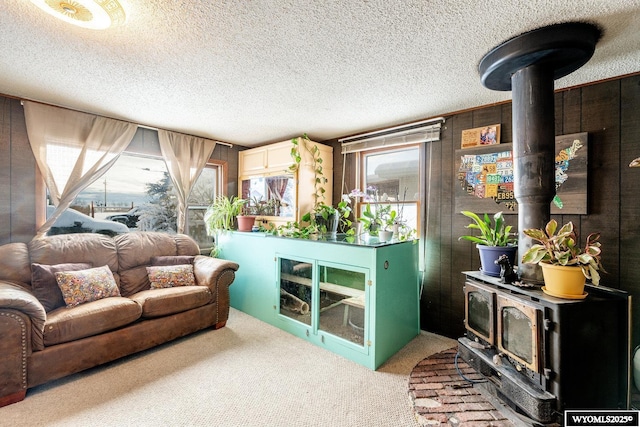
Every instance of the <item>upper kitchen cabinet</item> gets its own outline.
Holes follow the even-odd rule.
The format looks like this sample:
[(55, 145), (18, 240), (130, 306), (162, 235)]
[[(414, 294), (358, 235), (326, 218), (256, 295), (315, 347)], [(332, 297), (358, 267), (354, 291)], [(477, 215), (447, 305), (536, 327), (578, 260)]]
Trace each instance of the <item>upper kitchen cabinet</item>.
[(314, 157), (309, 149), (315, 145), (318, 149), (318, 156), (322, 161), (322, 167), (323, 177), (327, 179), (326, 183), (320, 184), (325, 190), (324, 204), (332, 205), (333, 148), (313, 141), (298, 138), (298, 144), (301, 161), (296, 172), (291, 172), (290, 168), (295, 162), (291, 154), (293, 143), (289, 140), (239, 152), (239, 196), (244, 199), (249, 200), (254, 209), (259, 221), (265, 225), (272, 224), (276, 226), (284, 224), (289, 221), (300, 221), (301, 216), (313, 209), (316, 179)]

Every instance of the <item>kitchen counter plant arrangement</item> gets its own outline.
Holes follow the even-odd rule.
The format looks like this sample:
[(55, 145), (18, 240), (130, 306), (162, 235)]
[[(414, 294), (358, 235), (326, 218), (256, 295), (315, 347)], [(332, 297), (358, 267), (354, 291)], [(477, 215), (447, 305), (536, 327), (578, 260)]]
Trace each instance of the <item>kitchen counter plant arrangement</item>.
[(512, 232), (512, 226), (507, 225), (502, 212), (498, 212), (493, 215), (493, 221), (486, 212), (482, 218), (473, 212), (467, 211), (460, 211), (464, 215), (474, 221), (465, 228), (479, 231), (480, 235), (468, 235), (460, 236), (459, 240), (463, 239), (475, 243), (480, 255), (481, 267), (481, 271), (485, 274), (495, 277), (500, 277), (500, 266), (494, 262), (502, 255), (506, 254), (512, 266), (515, 266), (517, 250), (517, 234)]
[(592, 233), (587, 236), (584, 248), (580, 248), (578, 244), (578, 238), (575, 232), (573, 223), (569, 222), (558, 229), (558, 222), (552, 219), (547, 224), (544, 229), (527, 229), (522, 232), (538, 243), (531, 246), (522, 257), (522, 263), (535, 264), (541, 265), (545, 286), (541, 289), (547, 294), (561, 298), (576, 299), (582, 299), (588, 295), (583, 291), (587, 278), (595, 286), (599, 285), (600, 279), (599, 271), (605, 272), (601, 262), (601, 252), (600, 233)]

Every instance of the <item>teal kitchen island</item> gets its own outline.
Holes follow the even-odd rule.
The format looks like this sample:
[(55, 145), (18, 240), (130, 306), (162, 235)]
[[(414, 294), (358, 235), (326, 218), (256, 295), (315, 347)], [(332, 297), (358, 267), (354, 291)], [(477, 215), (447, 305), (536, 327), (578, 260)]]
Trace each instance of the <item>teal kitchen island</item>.
[(375, 240), (369, 243), (359, 241), (350, 243), (342, 235), (333, 240), (312, 240), (281, 237), (259, 232), (227, 232), (218, 236), (219, 257), (237, 262), (240, 266), (233, 284), (229, 289), (231, 306), (312, 343), (374, 370), (419, 334), (419, 308), (418, 251), (417, 241), (379, 243)]

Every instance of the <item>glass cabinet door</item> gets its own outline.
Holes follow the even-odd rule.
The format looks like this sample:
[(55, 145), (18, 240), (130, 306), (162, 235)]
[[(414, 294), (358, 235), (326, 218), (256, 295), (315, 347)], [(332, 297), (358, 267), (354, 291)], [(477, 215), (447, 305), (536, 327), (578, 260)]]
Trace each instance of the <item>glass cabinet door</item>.
[(318, 264), (319, 274), (319, 329), (325, 332), (336, 336), (361, 346), (365, 344), (366, 312), (366, 283), (368, 279), (365, 271), (358, 271), (351, 267), (349, 269), (325, 264)]
[(312, 317), (311, 312), (313, 305), (313, 263), (285, 258), (279, 258), (279, 291), (280, 297), (279, 310), (279, 314), (298, 321), (310, 326), (312, 325)]

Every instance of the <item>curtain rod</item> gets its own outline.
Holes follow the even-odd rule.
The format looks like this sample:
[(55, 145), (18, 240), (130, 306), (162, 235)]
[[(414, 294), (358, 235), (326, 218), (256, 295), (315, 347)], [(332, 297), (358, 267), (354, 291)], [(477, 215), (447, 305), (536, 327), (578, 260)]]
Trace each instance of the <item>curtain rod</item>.
[[(83, 113), (87, 114), (98, 115), (98, 114), (79, 110), (43, 102), (27, 99), (20, 99), (21, 105), (24, 105), (24, 100), (34, 102), (55, 107), (62, 108)], [(208, 139), (215, 142), (215, 143), (230, 147), (233, 147), (233, 144), (197, 135), (187, 134), (183, 132), (178, 132), (186, 135), (193, 136), (199, 138)], [(159, 128), (141, 124), (135, 123), (139, 127), (156, 131), (160, 130)], [(129, 121), (100, 115), (103, 117), (109, 118), (115, 120), (126, 121), (130, 123), (133, 123)]]
[[(185, 132), (178, 132), (190, 136), (194, 136), (198, 138), (208, 139), (215, 142), (217, 144), (224, 145), (229, 147), (233, 147), (233, 144), (221, 141), (196, 135), (188, 134), (183, 133)], [(138, 124), (138, 126), (146, 129), (153, 130), (157, 131), (160, 130), (159, 128), (146, 125)]]

